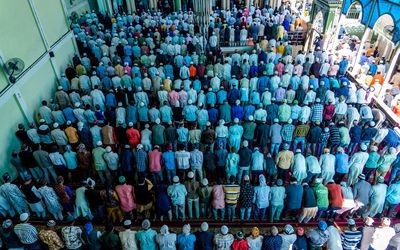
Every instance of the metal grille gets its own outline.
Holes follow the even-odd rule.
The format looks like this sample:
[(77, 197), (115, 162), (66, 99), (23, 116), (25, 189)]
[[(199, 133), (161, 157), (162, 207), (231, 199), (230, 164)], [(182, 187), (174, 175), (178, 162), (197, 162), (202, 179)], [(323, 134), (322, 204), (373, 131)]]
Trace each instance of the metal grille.
[(349, 9), (349, 10), (347, 14), (347, 19), (355, 19), (355, 20), (359, 19), (361, 12), (361, 5), (359, 4), (353, 4)]

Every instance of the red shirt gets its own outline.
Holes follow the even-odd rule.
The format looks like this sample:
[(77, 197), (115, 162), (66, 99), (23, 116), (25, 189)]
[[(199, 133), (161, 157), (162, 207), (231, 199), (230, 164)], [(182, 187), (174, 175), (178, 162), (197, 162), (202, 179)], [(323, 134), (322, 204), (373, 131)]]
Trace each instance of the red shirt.
[(131, 149), (136, 148), (136, 147), (139, 143), (140, 137), (139, 131), (138, 130), (133, 128), (130, 128), (126, 130), (126, 134), (128, 138)]
[(341, 186), (339, 184), (331, 183), (332, 184), (327, 184), (327, 188), (329, 193), (329, 202), (330, 206), (335, 207), (339, 207), (341, 208), (343, 204), (343, 198), (341, 190)]
[(246, 240), (243, 239), (239, 241), (238, 240), (234, 240), (234, 241), (231, 246), (231, 249), (234, 250), (248, 250), (248, 244)]
[(328, 120), (332, 119), (333, 116), (335, 112), (335, 106), (336, 105), (330, 104), (326, 106), (325, 107), (323, 113), (323, 119), (327, 119)]

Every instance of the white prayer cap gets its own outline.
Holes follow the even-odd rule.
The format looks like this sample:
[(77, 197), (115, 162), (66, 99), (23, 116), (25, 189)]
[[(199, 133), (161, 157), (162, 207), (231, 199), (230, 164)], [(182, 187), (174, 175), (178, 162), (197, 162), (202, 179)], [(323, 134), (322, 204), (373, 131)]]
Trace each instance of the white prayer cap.
[(209, 227), (207, 222), (203, 222), (201, 225), (201, 229), (203, 232), (207, 231)]
[(226, 235), (229, 231), (228, 227), (225, 225), (224, 224), (221, 228), (221, 233), (224, 235)]

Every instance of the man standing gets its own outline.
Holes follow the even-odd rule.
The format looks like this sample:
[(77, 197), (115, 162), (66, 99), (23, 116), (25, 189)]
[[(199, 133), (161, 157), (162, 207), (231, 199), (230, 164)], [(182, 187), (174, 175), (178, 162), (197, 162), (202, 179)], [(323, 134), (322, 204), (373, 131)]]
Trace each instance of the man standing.
[(168, 193), (169, 198), (170, 197), (172, 202), (175, 215), (175, 218), (178, 220), (180, 217), (184, 222), (185, 218), (185, 199), (187, 195), (187, 191), (184, 184), (179, 183), (179, 177), (174, 175), (173, 180), (173, 184), (169, 186), (167, 191)]
[(230, 181), (228, 185), (224, 185), (225, 200), (227, 211), (228, 209), (228, 221), (233, 221), (235, 217), (235, 211), (239, 197), (240, 191), (240, 186), (236, 184), (235, 183), (235, 177), (231, 175)]
[(353, 215), (355, 212), (358, 216), (356, 217), (362, 216), (369, 203), (369, 197), (371, 188), (371, 184), (365, 180), (365, 175), (360, 173), (359, 177), (359, 181), (354, 185), (353, 189), (353, 193), (354, 199), (356, 206), (351, 213)]
[[(105, 183), (105, 178), (109, 179), (110, 177), (110, 173), (107, 167), (106, 161), (104, 159), (104, 155), (106, 152), (104, 148), (101, 146), (103, 145), (101, 141), (99, 141), (97, 142), (97, 146), (96, 148), (92, 150), (92, 152), (95, 168), (97, 171), (99, 175), (100, 179), (103, 184)], [(104, 173), (105, 175), (107, 177), (104, 177)]]
[(188, 177), (184, 184), (188, 194), (187, 195), (187, 205), (189, 212), (189, 219), (193, 219), (193, 203), (194, 205), (195, 215), (196, 219), (198, 219), (200, 215), (199, 208), (199, 197), (198, 193), (199, 189), (199, 182), (195, 180), (193, 171), (190, 171), (187, 176)]
[(239, 169), (238, 182), (240, 185), (243, 174), (245, 175), (249, 175), (250, 163), (251, 165), (252, 152), (248, 147), (248, 141), (243, 141), (243, 147), (239, 150), (238, 155), (239, 153)]
[(254, 216), (254, 220), (257, 220), (256, 221), (260, 219), (262, 221), (264, 220), (265, 212), (269, 205), (269, 201), (271, 198), (271, 189), (266, 183), (265, 177), (261, 174), (259, 177), (259, 186), (255, 187), (254, 191), (254, 195), (253, 202), (255, 205)]
[(239, 199), (240, 211), (241, 217), (240, 215), (241, 220), (245, 220), (245, 214), (246, 216), (246, 221), (250, 219), (251, 212), (252, 208), (252, 204), (254, 195), (254, 188), (250, 183), (250, 179), (248, 175), (247, 174), (244, 178), (244, 184), (241, 186)]
[(284, 219), (288, 213), (292, 212), (296, 214), (300, 208), (301, 210), (303, 191), (303, 187), (297, 183), (296, 179), (292, 179), (290, 183), (291, 184), (286, 187), (286, 206), (282, 215)]
[(283, 149), (285, 150), (280, 151), (277, 156), (276, 159), (276, 164), (278, 168), (278, 174), (277, 178), (282, 180), (285, 181), (286, 181), (288, 172), (290, 167), (292, 164), (294, 159), (294, 155), (292, 151), (289, 150), (289, 144), (284, 144)]

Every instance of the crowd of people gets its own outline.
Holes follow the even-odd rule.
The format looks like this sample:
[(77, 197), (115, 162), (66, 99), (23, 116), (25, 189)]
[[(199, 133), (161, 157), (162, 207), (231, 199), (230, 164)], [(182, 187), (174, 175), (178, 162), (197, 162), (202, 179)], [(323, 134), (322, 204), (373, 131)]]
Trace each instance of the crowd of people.
[(196, 249), (211, 250), (215, 249), (222, 250), (285, 250), (289, 249), (300, 250), (322, 250), (323, 248), (336, 250), (347, 249), (361, 249), (392, 250), (399, 249), (400, 241), (400, 223), (390, 227), (391, 219), (383, 218), (379, 226), (373, 227), (374, 220), (368, 216), (364, 221), (364, 226), (356, 227), (356, 222), (352, 219), (348, 220), (348, 230), (343, 230), (335, 224), (331, 218), (328, 222), (320, 220), (317, 227), (307, 230), (301, 227), (295, 228), (287, 223), (281, 231), (275, 226), (270, 226), (263, 235), (258, 227), (253, 227), (247, 236), (241, 230), (232, 234), (226, 225), (221, 226), (220, 229), (210, 230), (207, 222), (202, 223), (198, 230), (192, 231), (190, 224), (185, 224), (179, 233), (165, 225), (160, 228), (159, 233), (151, 227), (151, 223), (147, 218), (141, 222), (141, 230), (135, 231), (133, 222), (129, 219), (124, 221), (122, 230), (117, 230), (112, 223), (107, 223), (103, 232), (98, 231), (91, 222), (87, 222), (83, 227), (76, 226), (74, 216), (67, 216), (66, 225), (56, 229), (56, 222), (52, 220), (47, 221), (46, 227), (38, 231), (29, 221), (29, 216), (26, 212), (20, 215), (20, 222), (14, 226), (10, 218), (4, 221), (0, 230), (0, 239), (4, 249), (102, 249), (120, 249), (127, 250), (146, 249), (157, 250), (183, 249), (192, 250)]
[[(1, 235), (4, 244), (19, 241), (28, 248), (57, 238), (51, 249), (59, 249), (64, 244), (52, 231), (55, 221), (47, 223), (49, 228), (39, 233), (28, 222), (32, 212), (37, 218), (47, 218), (46, 211), (59, 221), (65, 220), (72, 225), (62, 228), (62, 237), (68, 249), (80, 249), (82, 242), (94, 244), (92, 249), (100, 249), (103, 244), (122, 244), (123, 249), (136, 249), (136, 244), (127, 246), (125, 241), (135, 242), (135, 234), (140, 248), (175, 249), (175, 242), (183, 249), (193, 249), (195, 241), (201, 243), (202, 248), (238, 249), (248, 245), (251, 249), (289, 249), (296, 239), (318, 249), (331, 239), (336, 239), (337, 248), (341, 244), (339, 231), (329, 229), (335, 219), (348, 219), (350, 230), (342, 233), (343, 249), (355, 249), (365, 233), (357, 230), (353, 217), (364, 217), (371, 228), (374, 217), (383, 217), (381, 226), (367, 234), (371, 241), (362, 249), (385, 249), (393, 235), (398, 242), (398, 229), (390, 227), (390, 218), (399, 218), (400, 214), (392, 215), (400, 201), (400, 156), (397, 152), (400, 135), (398, 128), (392, 128), (388, 122), (375, 119), (370, 105), (371, 95), (369, 89), (359, 88), (345, 76), (350, 60), (321, 49), (323, 41), (318, 41), (314, 50), (300, 51), (295, 55), (287, 32), (300, 27), (300, 18), (287, 7), (260, 9), (252, 6), (248, 9), (215, 10), (211, 15), (207, 36), (200, 35), (191, 12), (170, 13), (152, 12), (111, 17), (88, 13), (72, 25), (80, 53), (75, 55), (59, 80), (54, 99), (43, 100), (38, 112), (38, 124), (19, 125), (16, 135), (21, 142), (21, 150), (12, 152), (11, 163), (19, 173), (16, 185), (8, 172), (3, 175), (4, 184), (0, 186), (0, 213), (3, 217), (19, 215), (21, 223), (12, 228), (11, 220), (4, 221)], [(300, 228), (296, 235), (292, 226), (286, 226), (283, 235), (271, 227), (271, 236), (260, 237), (256, 229), (246, 240), (242, 232), (233, 237), (225, 226), (214, 238), (205, 225), (195, 238), (186, 224), (181, 235), (169, 234), (166, 225), (157, 236), (147, 220), (143, 224), (144, 231), (131, 232), (129, 219), (186, 220), (194, 218), (211, 218), (232, 221), (236, 219), (274, 222), (283, 219), (296, 219), (300, 224), (319, 219), (319, 227), (305, 233)], [(75, 219), (80, 217), (97, 222), (124, 223), (127, 230), (117, 235), (111, 223), (103, 235), (87, 223), (83, 230), (73, 225)], [(255, 47), (250, 53), (236, 51), (230, 55), (222, 52), (220, 44)]]

